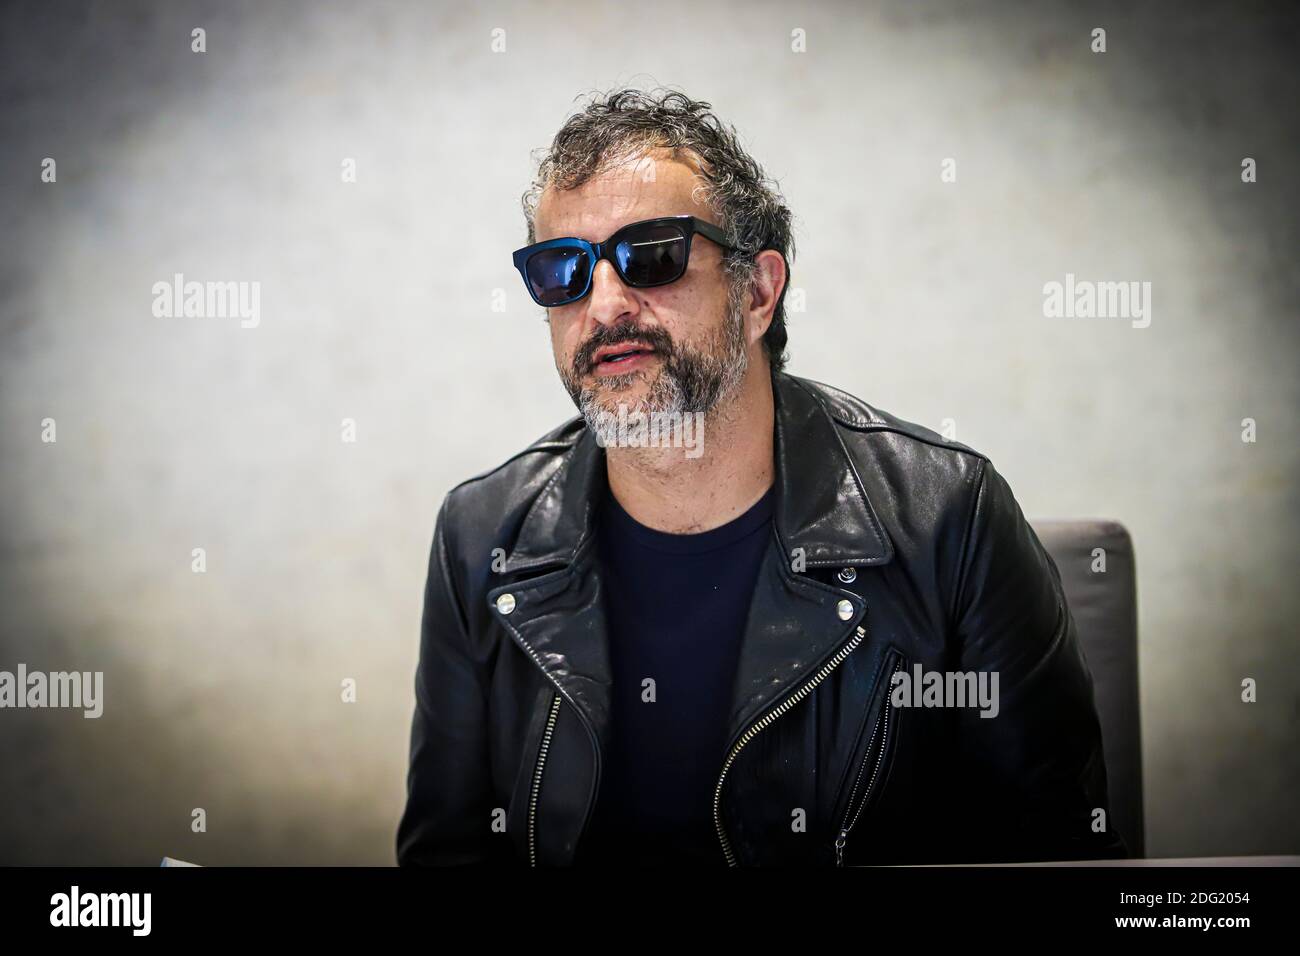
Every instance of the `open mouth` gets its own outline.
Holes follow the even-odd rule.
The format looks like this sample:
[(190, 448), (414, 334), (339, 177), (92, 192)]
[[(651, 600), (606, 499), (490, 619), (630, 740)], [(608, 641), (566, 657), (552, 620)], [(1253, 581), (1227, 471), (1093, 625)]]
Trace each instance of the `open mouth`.
[(639, 355), (653, 354), (653, 350), (648, 348), (634, 348), (623, 351), (611, 353), (606, 355), (600, 360), (600, 364), (616, 364), (627, 361), (633, 357)]
[(621, 366), (637, 364), (636, 360), (655, 354), (655, 350), (651, 347), (635, 343), (629, 343), (624, 345), (605, 347), (597, 351), (594, 364), (597, 369), (615, 369)]

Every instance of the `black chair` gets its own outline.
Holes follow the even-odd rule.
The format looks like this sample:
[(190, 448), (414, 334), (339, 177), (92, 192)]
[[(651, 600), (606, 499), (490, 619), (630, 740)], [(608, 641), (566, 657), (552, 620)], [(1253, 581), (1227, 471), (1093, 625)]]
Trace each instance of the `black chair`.
[(1114, 521), (1090, 520), (1086, 521), (1031, 521), (1032, 527), (1056, 565), (1093, 678), (1105, 754), (1112, 821), (1136, 858), (1145, 856), (1140, 719), (1138, 685), (1136, 594), (1134, 550), (1126, 528)]

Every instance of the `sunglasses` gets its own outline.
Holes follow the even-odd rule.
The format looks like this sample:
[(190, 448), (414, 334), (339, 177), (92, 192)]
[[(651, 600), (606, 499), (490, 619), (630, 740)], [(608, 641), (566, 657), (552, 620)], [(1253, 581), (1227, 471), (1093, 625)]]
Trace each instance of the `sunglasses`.
[(595, 243), (572, 237), (554, 238), (522, 248), (513, 252), (513, 261), (534, 301), (542, 307), (551, 308), (578, 301), (590, 293), (595, 266), (602, 259), (609, 260), (622, 281), (632, 288), (645, 288), (668, 284), (681, 278), (687, 268), (693, 236), (697, 233), (727, 249), (734, 249), (720, 228), (693, 215), (650, 219), (625, 225), (603, 242)]

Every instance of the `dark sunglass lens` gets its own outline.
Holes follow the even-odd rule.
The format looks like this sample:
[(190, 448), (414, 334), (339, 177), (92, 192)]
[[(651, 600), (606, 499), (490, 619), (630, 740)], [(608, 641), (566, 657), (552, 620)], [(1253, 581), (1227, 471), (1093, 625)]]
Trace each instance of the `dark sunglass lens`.
[(590, 259), (584, 250), (572, 248), (554, 248), (538, 252), (528, 259), (526, 270), (530, 287), (535, 298), (542, 306), (549, 307), (563, 303), (579, 295), (586, 285), (590, 270)]
[(615, 250), (615, 255), (626, 280), (631, 285), (650, 285), (666, 283), (680, 277), (686, 268), (686, 237), (680, 228), (670, 225), (657, 225), (635, 230), (619, 242)]

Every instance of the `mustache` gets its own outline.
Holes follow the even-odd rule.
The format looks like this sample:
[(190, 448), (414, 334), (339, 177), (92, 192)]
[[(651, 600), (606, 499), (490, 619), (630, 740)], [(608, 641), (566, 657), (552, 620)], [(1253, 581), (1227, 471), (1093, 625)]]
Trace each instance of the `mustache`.
[(577, 351), (574, 356), (573, 365), (575, 372), (583, 374), (592, 370), (595, 365), (594, 358), (596, 351), (605, 346), (613, 346), (626, 342), (635, 341), (644, 342), (667, 360), (673, 353), (674, 348), (671, 336), (662, 327), (641, 327), (630, 324), (620, 324), (615, 326), (600, 326)]

